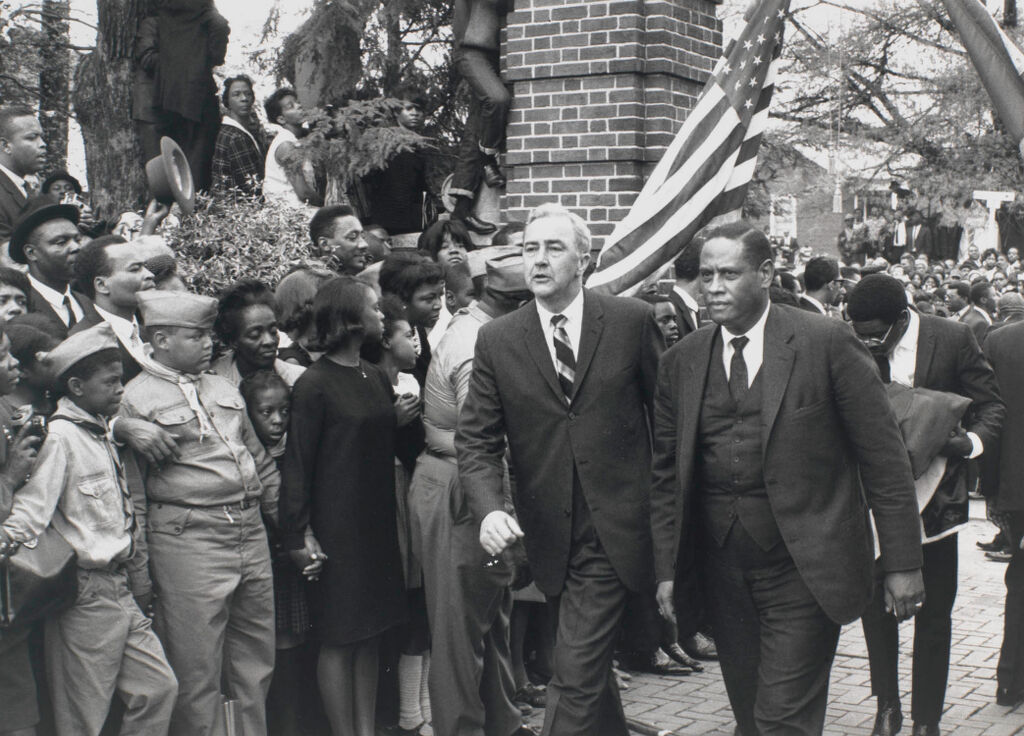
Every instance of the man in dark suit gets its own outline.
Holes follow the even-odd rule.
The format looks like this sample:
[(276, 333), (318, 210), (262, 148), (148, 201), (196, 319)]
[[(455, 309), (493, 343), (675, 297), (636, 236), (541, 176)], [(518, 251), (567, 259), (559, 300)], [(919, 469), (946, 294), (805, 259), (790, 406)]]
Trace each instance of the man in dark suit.
[(675, 310), (680, 339), (697, 330), (700, 325), (700, 308), (697, 298), (699, 294), (699, 267), (701, 244), (699, 240), (693, 240), (674, 261), (675, 284), (669, 294), (669, 298)]
[(838, 260), (825, 256), (818, 256), (807, 262), (803, 275), (805, 291), (799, 298), (801, 309), (825, 316), (830, 316), (835, 307), (835, 303), (842, 290), (842, 285)]
[(17, 105), (0, 106), (0, 244), (8, 241), (19, 214), (33, 191), (34, 183), (25, 178), (41, 171), (45, 165), (46, 145), (43, 139), (41, 125), (30, 107)]
[(742, 221), (711, 229), (705, 236), (700, 268), (706, 308), (715, 325), (702, 328), (666, 352), (660, 364), (654, 418), (654, 480), (651, 507), (659, 606), (667, 619), (673, 617), (673, 591), (682, 547), (695, 535), (698, 561), (705, 569), (718, 654), (739, 734), (822, 732), (828, 681), (841, 624), (858, 618), (871, 596), (873, 553), (867, 510), (873, 510), (886, 572), (886, 604), (899, 619), (911, 617), (923, 601), (920, 536), (912, 473), (896, 423), (870, 356), (847, 325), (768, 302), (774, 273), (770, 244), (764, 234)]
[(74, 277), (73, 266), (79, 252), (81, 235), (77, 226), (79, 209), (71, 204), (55, 204), (47, 195), (40, 195), (29, 200), (15, 224), (9, 244), (10, 257), (17, 263), (28, 266), (28, 277), (31, 287), (28, 297), (28, 311), (41, 313), (69, 329), (88, 315), (94, 314), (91, 302), (85, 295), (71, 289), (70, 284)]
[[(649, 306), (638, 300), (607, 297), (582, 289), (582, 278), (589, 262), (590, 234), (582, 219), (557, 205), (544, 205), (533, 211), (527, 224), (523, 253), (527, 283), (536, 300), (519, 310), (483, 326), (478, 335), (468, 396), (460, 415), (456, 439), (460, 480), (473, 515), (480, 521), (480, 542), (494, 556), (522, 537), (537, 587), (560, 606), (552, 679), (548, 687), (544, 734), (555, 735), (624, 736), (628, 733), (611, 665), (614, 640), (628, 593), (650, 588), (652, 563), (648, 506), (650, 485), (648, 420), (662, 338)], [(515, 501), (519, 522), (504, 511), (501, 484), (506, 437), (516, 486)]]
[[(925, 540), (922, 569), (926, 599), (916, 618), (913, 654), (912, 714), (915, 736), (938, 735), (948, 671), (953, 607), (957, 589), (957, 530), (968, 521), (967, 459), (977, 457), (996, 443), (1005, 413), (994, 374), (967, 325), (910, 311), (902, 283), (885, 273), (866, 276), (849, 295), (848, 312), (854, 329), (875, 357), (884, 381), (965, 396), (972, 401), (960, 428), (948, 438), (942, 452), (947, 464), (936, 491), (921, 513)], [(879, 589), (862, 618), (872, 675), (872, 689), (879, 702), (874, 734), (885, 736), (897, 733), (902, 724), (897, 665), (899, 644), (897, 622), (884, 612)]]
[(1000, 438), (982, 458), (982, 483), (994, 491), (999, 511), (1009, 515), (1012, 555), (1005, 577), (1006, 593), (1003, 639), (997, 671), (998, 686), (996, 699), (1000, 705), (1015, 706), (1024, 702), (1024, 550), (1024, 442), (1024, 370), (1024, 321), (1003, 326), (990, 332), (984, 345), (984, 351), (994, 370), (1008, 409)]
[(979, 345), (984, 344), (985, 338), (993, 323), (992, 315), (995, 311), (997, 297), (994, 289), (988, 281), (978, 281), (970, 286), (970, 301), (968, 307), (959, 315), (959, 321), (969, 326), (974, 334)]
[(907, 252), (917, 254), (922, 253), (930, 257), (934, 255), (934, 235), (931, 228), (924, 220), (922, 213), (915, 209), (908, 212), (908, 220), (906, 224)]
[(108, 235), (92, 240), (79, 252), (74, 265), (76, 281), (85, 295), (93, 300), (94, 311), (78, 322), (69, 332), (73, 334), (103, 322), (110, 324), (118, 341), (123, 368), (124, 382), (129, 381), (141, 372), (141, 364), (146, 358), (137, 312), (138, 307), (137, 292), (154, 288), (153, 274), (145, 267), (145, 256), (137, 247), (118, 236)]

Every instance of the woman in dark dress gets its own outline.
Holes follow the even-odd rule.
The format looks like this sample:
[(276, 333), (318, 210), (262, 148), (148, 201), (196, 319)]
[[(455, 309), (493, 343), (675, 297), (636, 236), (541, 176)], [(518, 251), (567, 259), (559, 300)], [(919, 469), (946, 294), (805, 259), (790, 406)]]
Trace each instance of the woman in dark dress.
[(299, 568), (307, 568), (318, 543), (326, 559), (318, 582), (310, 585), (310, 611), (314, 632), (322, 644), (317, 668), (319, 685), (334, 736), (373, 736), (380, 636), (406, 619), (404, 581), (397, 537), (394, 462), (396, 428), (412, 419), (397, 413), (390, 381), (382, 369), (359, 359), (363, 341), (381, 340), (383, 325), (377, 294), (367, 283), (341, 276), (322, 285), (314, 300), (313, 309), (317, 335), (326, 352), (295, 383), (285, 458), (280, 509), (284, 540)]

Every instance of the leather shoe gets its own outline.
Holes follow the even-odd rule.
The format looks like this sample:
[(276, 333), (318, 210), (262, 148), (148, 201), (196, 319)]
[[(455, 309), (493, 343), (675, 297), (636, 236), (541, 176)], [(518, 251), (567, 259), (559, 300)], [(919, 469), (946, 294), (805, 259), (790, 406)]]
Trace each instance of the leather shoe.
[(1004, 551), (995, 551), (993, 552), (985, 552), (986, 559), (997, 562), (1006, 563), (1010, 562), (1013, 556), (1012, 553)]
[(901, 730), (903, 718), (899, 701), (892, 703), (879, 703), (878, 709), (872, 732), (872, 736), (893, 736)]
[(630, 657), (623, 657), (620, 662), (624, 669), (632, 671), (667, 676), (684, 676), (690, 674), (690, 670), (672, 661), (664, 651), (658, 649), (648, 654), (640, 654)]
[(1002, 532), (998, 532), (991, 541), (987, 542), (977, 541), (976, 546), (983, 551), (989, 552), (1005, 550), (1007, 545), (1003, 536)]
[(1011, 707), (1015, 707), (1024, 702), (1024, 691), (1014, 690), (1008, 688), (998, 687), (996, 694), (996, 703), (1001, 706)]
[(941, 733), (937, 724), (917, 723), (915, 722), (913, 727), (912, 736), (940, 736)]
[(484, 182), (489, 187), (495, 189), (503, 189), (506, 185), (506, 178), (502, 173), (499, 166), (495, 163), (485, 163), (482, 168)]
[(674, 643), (662, 647), (662, 650), (673, 660), (679, 664), (690, 669), (695, 672), (699, 672), (703, 671), (703, 665), (697, 660), (689, 656), (678, 643)]
[(463, 219), (463, 222), (468, 229), (482, 235), (486, 235), (494, 233), (498, 228), (495, 224), (485, 221), (471, 214)]
[(703, 660), (718, 660), (717, 651), (714, 640), (710, 637), (698, 631), (691, 636), (679, 642), (682, 648), (687, 654), (696, 659)]

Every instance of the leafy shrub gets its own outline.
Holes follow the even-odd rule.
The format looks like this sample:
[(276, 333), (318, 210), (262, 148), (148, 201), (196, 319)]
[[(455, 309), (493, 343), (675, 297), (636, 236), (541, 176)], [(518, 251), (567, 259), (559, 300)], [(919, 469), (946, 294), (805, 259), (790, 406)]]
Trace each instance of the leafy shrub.
[(263, 203), (243, 196), (213, 198), (198, 194), (194, 214), (181, 217), (180, 227), (165, 234), (176, 254), (179, 273), (195, 292), (216, 295), (226, 286), (241, 278), (255, 278), (274, 288), (282, 277), (295, 265), (310, 260), (308, 225), (312, 212), (307, 209), (298, 209), (275, 203)]

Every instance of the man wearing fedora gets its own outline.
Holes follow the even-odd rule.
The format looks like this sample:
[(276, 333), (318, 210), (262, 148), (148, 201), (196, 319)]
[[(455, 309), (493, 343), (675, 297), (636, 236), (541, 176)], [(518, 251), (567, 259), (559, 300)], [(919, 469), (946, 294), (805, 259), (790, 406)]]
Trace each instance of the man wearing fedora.
[(75, 205), (54, 203), (48, 196), (40, 195), (29, 200), (19, 215), (11, 235), (9, 250), (11, 260), (28, 267), (28, 278), (31, 286), (27, 311), (40, 313), (54, 320), (68, 330), (87, 316), (95, 316), (92, 303), (86, 296), (70, 288), (75, 261), (79, 252), (81, 235), (78, 228), (79, 210)]

